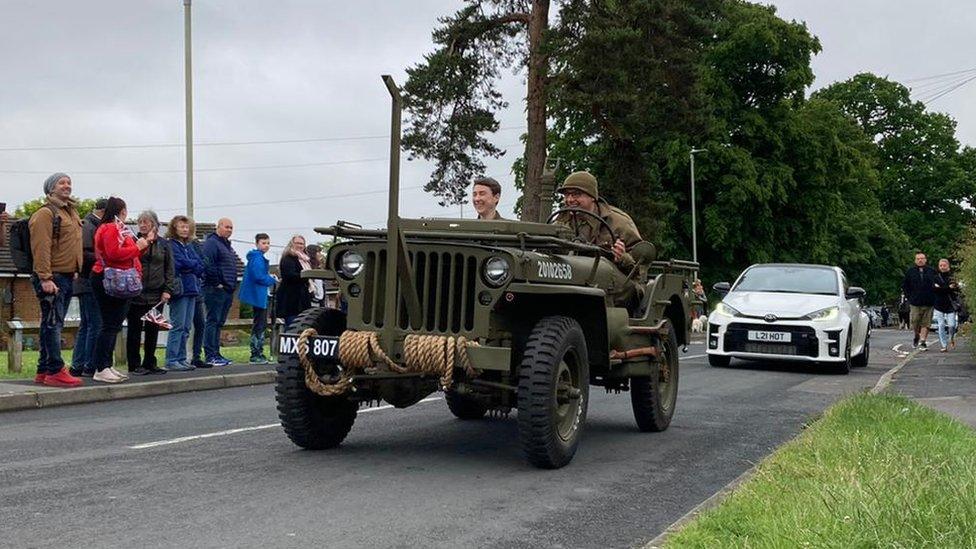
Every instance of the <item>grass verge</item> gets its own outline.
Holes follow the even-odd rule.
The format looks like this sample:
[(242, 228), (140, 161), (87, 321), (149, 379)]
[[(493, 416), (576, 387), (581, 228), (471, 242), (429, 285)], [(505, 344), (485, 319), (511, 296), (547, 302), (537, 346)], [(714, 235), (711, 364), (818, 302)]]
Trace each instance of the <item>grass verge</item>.
[[(0, 380), (23, 379), (32, 379), (36, 374), (36, 367), (39, 355), (39, 351), (24, 351), (22, 372), (12, 373), (7, 370), (8, 354), (4, 350), (0, 354)], [(249, 346), (221, 346), (221, 353), (236, 364), (246, 364), (250, 356)], [(164, 365), (165, 349), (159, 347), (156, 351), (157, 364)], [(62, 357), (66, 364), (70, 364), (72, 351), (69, 349), (62, 352)], [(264, 356), (268, 356), (267, 349)]]
[(721, 506), (705, 513), (667, 541), (667, 548), (702, 547), (976, 547), (976, 430), (900, 396), (863, 394), (848, 398), (835, 405), (798, 438), (781, 448), (761, 464), (755, 476), (736, 490)]

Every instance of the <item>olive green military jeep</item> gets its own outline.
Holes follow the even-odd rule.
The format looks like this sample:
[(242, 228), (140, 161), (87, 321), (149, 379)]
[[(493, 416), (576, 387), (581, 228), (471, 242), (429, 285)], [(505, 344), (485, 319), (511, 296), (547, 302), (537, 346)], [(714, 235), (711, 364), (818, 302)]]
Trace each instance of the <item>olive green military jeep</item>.
[[(633, 273), (623, 273), (613, 264), (611, 251), (579, 241), (572, 227), (543, 223), (430, 219), (400, 219), (398, 213), (399, 96), (393, 82), (385, 77), (394, 100), (389, 216), (387, 230), (367, 230), (344, 222), (315, 231), (338, 239), (329, 249), (325, 270), (307, 272), (304, 276), (337, 280), (348, 310), (313, 308), (301, 314), (278, 340), (279, 360), (276, 391), (279, 415), (285, 432), (294, 443), (308, 449), (336, 448), (349, 433), (361, 403), (382, 400), (399, 408), (408, 407), (441, 389), (451, 412), (461, 420), (479, 420), (490, 412), (506, 413), (516, 408), (520, 442), (530, 464), (553, 469), (569, 463), (577, 448), (588, 411), (590, 385), (629, 393), (638, 430), (661, 431), (668, 427), (675, 409), (679, 374), (678, 348), (688, 341), (692, 275), (698, 265), (679, 261), (655, 261), (653, 245), (642, 243), (630, 250), (638, 263)], [(619, 293), (633, 290), (633, 279), (641, 289), (626, 307), (613, 306)]]

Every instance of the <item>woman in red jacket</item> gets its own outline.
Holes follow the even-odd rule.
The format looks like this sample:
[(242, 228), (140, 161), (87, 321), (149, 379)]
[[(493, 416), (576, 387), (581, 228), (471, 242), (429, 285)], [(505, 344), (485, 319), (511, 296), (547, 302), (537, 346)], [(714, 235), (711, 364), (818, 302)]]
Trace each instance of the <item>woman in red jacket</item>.
[(116, 339), (129, 308), (129, 299), (117, 298), (107, 294), (103, 286), (105, 267), (124, 269), (134, 267), (141, 273), (141, 263), (138, 259), (142, 251), (151, 243), (145, 238), (136, 239), (133, 232), (124, 225), (127, 214), (126, 204), (121, 198), (111, 197), (107, 202), (105, 211), (94, 238), (96, 260), (92, 270), (91, 281), (93, 293), (99, 305), (103, 320), (103, 324), (93, 351), (93, 361), (96, 371), (93, 380), (109, 383), (119, 383), (128, 377), (112, 367), (112, 360)]

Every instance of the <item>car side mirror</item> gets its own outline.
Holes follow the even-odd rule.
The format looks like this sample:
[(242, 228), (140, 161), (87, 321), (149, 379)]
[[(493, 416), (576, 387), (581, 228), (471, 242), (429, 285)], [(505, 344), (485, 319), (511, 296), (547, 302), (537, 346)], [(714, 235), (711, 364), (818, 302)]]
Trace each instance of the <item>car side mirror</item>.
[(652, 243), (645, 241), (640, 241), (631, 247), (629, 252), (637, 264), (643, 266), (650, 265), (656, 258), (656, 248)]
[(726, 282), (718, 282), (713, 285), (713, 290), (724, 296), (729, 293), (731, 287), (730, 283)]
[(866, 291), (862, 288), (853, 286), (848, 288), (846, 295), (846, 299), (863, 299), (866, 295)]

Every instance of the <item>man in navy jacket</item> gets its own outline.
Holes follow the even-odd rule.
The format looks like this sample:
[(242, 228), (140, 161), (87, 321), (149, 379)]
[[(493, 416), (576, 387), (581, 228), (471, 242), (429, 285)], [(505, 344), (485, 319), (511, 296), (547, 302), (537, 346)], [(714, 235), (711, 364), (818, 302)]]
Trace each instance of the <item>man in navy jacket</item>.
[(210, 366), (223, 366), (232, 363), (220, 354), (220, 334), (229, 313), (237, 283), (237, 267), (239, 260), (229, 240), (233, 232), (233, 222), (227, 218), (222, 218), (217, 223), (216, 232), (208, 235), (203, 245), (203, 256), (205, 267), (203, 286), (206, 309), (206, 320), (203, 344), (206, 364)]
[(928, 266), (926, 254), (920, 251), (915, 254), (915, 265), (907, 270), (903, 280), (902, 289), (911, 306), (910, 313), (910, 321), (914, 334), (913, 345), (923, 350), (927, 350), (926, 340), (933, 317), (933, 310), (936, 298), (935, 291), (936, 275), (935, 270)]

